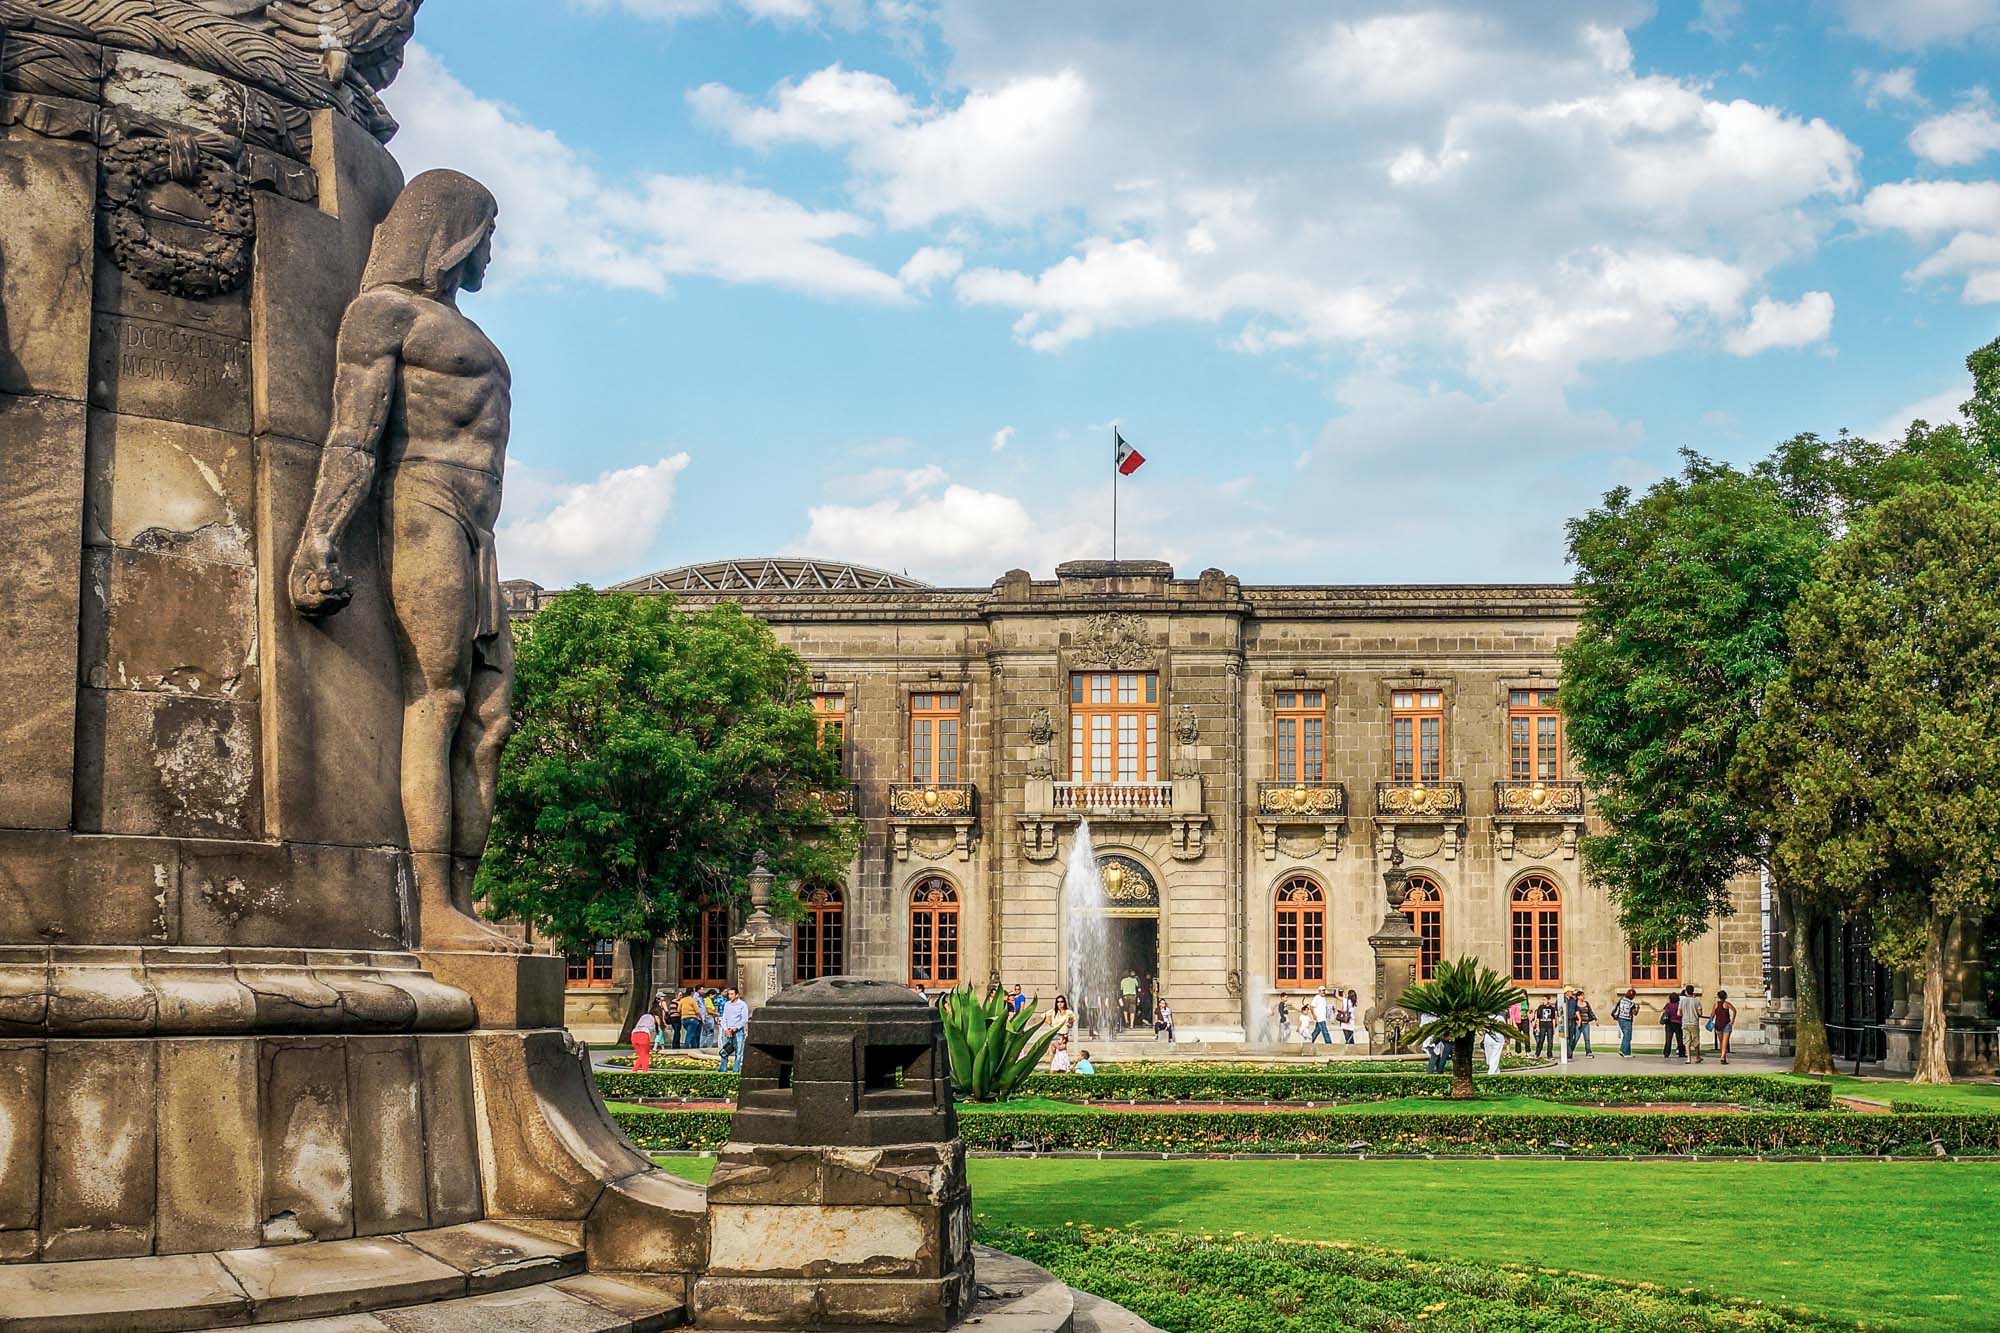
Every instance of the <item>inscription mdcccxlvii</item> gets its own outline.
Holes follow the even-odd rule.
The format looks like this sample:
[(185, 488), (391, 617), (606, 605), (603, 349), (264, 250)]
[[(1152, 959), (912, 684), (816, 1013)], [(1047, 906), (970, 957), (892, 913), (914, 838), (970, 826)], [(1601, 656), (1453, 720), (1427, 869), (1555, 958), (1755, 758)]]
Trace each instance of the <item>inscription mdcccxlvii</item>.
[(194, 330), (112, 317), (109, 330), (117, 340), (117, 359), (120, 378), (163, 381), (187, 388), (223, 388), (243, 383), (243, 350), (241, 344)]

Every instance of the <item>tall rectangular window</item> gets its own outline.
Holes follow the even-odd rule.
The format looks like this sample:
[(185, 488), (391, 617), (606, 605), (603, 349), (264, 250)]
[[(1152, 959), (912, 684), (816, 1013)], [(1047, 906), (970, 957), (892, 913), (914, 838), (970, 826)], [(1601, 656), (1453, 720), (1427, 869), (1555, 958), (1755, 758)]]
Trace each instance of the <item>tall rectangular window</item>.
[(1561, 740), (1562, 736), (1561, 718), (1556, 706), (1557, 690), (1551, 689), (1511, 689), (1509, 697), (1509, 776), (1514, 782), (1554, 782), (1562, 778)]
[(1070, 778), (1075, 781), (1104, 782), (1159, 782), (1159, 686), (1157, 673), (1103, 672), (1074, 674), (1072, 678)]
[(611, 939), (592, 941), (587, 950), (566, 953), (568, 984), (573, 987), (611, 986), (614, 976), (615, 943)]
[(1441, 691), (1395, 691), (1392, 696), (1392, 780), (1399, 782), (1435, 782), (1442, 780), (1442, 744), (1444, 720)]
[(911, 695), (910, 714), (911, 782), (921, 785), (946, 785), (959, 783), (962, 723), (961, 697), (958, 693), (919, 693)]
[(1681, 984), (1678, 943), (1644, 946), (1634, 943), (1630, 949), (1630, 981), (1635, 986), (1668, 986)]
[(724, 908), (707, 908), (684, 931), (680, 944), (679, 963), (681, 985), (723, 986), (729, 984), (729, 958), (728, 943), (730, 932), (729, 911)]
[(845, 776), (847, 769), (844, 735), (847, 715), (845, 694), (816, 691), (813, 697), (813, 705), (819, 743), (822, 749), (832, 748), (839, 757), (840, 772)]
[(1324, 693), (1317, 691), (1278, 691), (1275, 696), (1275, 729), (1276, 779), (1301, 785), (1319, 784), (1324, 776), (1325, 720)]

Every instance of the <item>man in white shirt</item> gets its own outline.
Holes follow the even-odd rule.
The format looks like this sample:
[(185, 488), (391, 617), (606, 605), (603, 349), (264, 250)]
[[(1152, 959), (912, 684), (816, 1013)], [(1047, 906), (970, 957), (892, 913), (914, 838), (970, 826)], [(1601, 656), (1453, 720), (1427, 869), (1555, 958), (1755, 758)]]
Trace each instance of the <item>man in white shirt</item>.
[(749, 1007), (734, 988), (725, 988), (725, 1002), (720, 1013), (720, 1071), (725, 1072), (741, 1072), (744, 1040), (749, 1014)]
[(1330, 1045), (1332, 1044), (1328, 1022), (1331, 1006), (1326, 989), (1322, 986), (1308, 1002), (1313, 1021), (1313, 1029), (1308, 1045), (1315, 1041), (1323, 1041)]

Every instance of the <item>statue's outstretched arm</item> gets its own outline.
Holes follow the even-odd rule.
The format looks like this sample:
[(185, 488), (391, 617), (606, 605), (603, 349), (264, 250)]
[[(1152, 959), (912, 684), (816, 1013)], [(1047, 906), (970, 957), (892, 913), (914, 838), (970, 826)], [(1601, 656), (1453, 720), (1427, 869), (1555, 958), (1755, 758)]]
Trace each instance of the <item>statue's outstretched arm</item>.
[(387, 423), (397, 383), (397, 372), (411, 317), (405, 303), (390, 296), (367, 294), (353, 302), (343, 320), (338, 340), (332, 423), (321, 458), (313, 502), (292, 563), (289, 582), (294, 605), (307, 616), (328, 616), (342, 609), (352, 598), (352, 581), (340, 568), (339, 549), (347, 528), (368, 494), (374, 477), (377, 449)]

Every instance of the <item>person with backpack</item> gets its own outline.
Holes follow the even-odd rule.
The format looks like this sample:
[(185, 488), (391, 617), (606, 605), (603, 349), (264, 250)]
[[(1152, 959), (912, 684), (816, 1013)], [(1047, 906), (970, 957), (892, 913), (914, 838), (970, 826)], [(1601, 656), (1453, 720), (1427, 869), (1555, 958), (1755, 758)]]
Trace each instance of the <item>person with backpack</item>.
[(1682, 1053), (1685, 1054), (1680, 1017), (1680, 995), (1676, 993), (1669, 996), (1662, 1014), (1662, 1023), (1664, 1035), (1662, 1059), (1672, 1060), (1677, 1045), (1682, 1046)]
[(1620, 1056), (1628, 1059), (1632, 1053), (1633, 1030), (1639, 1006), (1636, 997), (1636, 989), (1629, 989), (1617, 999), (1612, 1013), (1620, 1031)]
[(1735, 1011), (1726, 991), (1718, 990), (1716, 1004), (1711, 1013), (1711, 1021), (1722, 1063), (1728, 1064)]
[(1344, 1044), (1351, 1046), (1356, 1044), (1359, 1027), (1360, 1011), (1358, 991), (1350, 989), (1346, 992), (1344, 1014), (1339, 1020), (1343, 1035)]
[(1591, 1026), (1596, 1017), (1593, 1007), (1581, 990), (1573, 991), (1569, 1004), (1568, 1016), (1570, 1024), (1569, 1043), (1569, 1053), (1573, 1059), (1580, 1039), (1586, 1057), (1594, 1058), (1591, 1037)]

